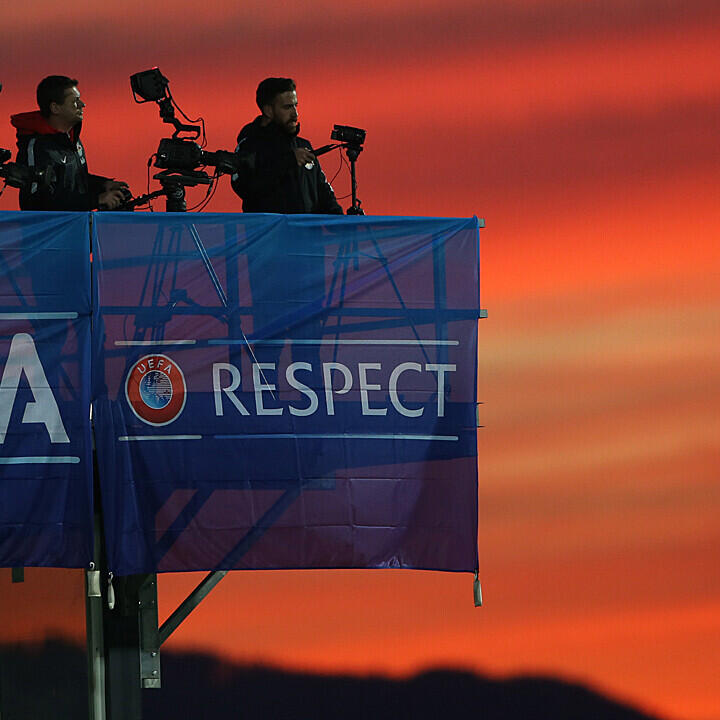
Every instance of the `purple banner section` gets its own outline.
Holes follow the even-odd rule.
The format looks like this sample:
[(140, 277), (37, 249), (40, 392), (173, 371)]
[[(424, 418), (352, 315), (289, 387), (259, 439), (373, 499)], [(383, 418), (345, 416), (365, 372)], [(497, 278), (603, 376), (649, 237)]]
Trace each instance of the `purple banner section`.
[(478, 219), (360, 218), (316, 216), (100, 213), (94, 217), (93, 273), (98, 295), (95, 317), (94, 413), (109, 567), (115, 574), (222, 569), (392, 567), (469, 571), (477, 569), (477, 456), (476, 423), (477, 324), (480, 313)]
[(90, 342), (91, 320), (89, 236), (89, 214), (83, 213), (0, 212), (0, 566), (88, 567), (93, 551), (92, 470), (90, 427)]

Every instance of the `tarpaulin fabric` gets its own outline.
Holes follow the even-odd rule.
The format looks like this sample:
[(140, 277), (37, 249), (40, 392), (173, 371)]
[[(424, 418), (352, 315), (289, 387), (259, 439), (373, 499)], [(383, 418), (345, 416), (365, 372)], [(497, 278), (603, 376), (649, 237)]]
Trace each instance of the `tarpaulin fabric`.
[(96, 288), (93, 407), (109, 567), (116, 574), (213, 569), (394, 567), (470, 571), (477, 569), (476, 355), (479, 308), (478, 219), (449, 219), (257, 215), (97, 213), (93, 225), (93, 274)]
[[(84, 213), (1, 213), (0, 226), (0, 566), (88, 566), (93, 553), (91, 395), (109, 567), (114, 573), (246, 568), (397, 567), (471, 571), (477, 567), (476, 370), (479, 264), (477, 220), (255, 215)], [(90, 278), (90, 218), (93, 222), (94, 278)]]
[(92, 465), (90, 430), (90, 358), (91, 306), (88, 213), (33, 213), (5, 212), (0, 214), (0, 566), (44, 566), (83, 567), (91, 561), (93, 548)]

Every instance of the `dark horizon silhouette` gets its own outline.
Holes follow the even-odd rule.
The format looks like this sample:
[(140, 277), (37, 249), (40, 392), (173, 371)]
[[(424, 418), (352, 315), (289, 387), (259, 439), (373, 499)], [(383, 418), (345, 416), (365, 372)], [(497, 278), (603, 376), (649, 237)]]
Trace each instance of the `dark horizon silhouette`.
[[(346, 720), (366, 720), (442, 718), (448, 720), (478, 716), (486, 720), (576, 720), (662, 720), (659, 716), (651, 715), (600, 693), (584, 685), (546, 676), (518, 676), (500, 679), (447, 668), (428, 670), (403, 680), (379, 676), (326, 675), (231, 663), (208, 653), (162, 652), (162, 689), (143, 691), (143, 718), (226, 718), (292, 720), (342, 718)], [(4, 720), (50, 719), (87, 718), (87, 669), (84, 649), (63, 640), (49, 639), (38, 645), (0, 645), (0, 716)]]

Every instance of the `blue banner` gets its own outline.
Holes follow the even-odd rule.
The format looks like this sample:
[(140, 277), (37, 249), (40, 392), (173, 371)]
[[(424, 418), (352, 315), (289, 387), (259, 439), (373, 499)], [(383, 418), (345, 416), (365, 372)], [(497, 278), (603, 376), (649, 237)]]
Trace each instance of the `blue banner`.
[(93, 533), (91, 444), (90, 439), (90, 329), (91, 317), (89, 235), (89, 216), (84, 213), (31, 213), (7, 212), (0, 214), (0, 566), (87, 566), (92, 558)]
[(93, 403), (109, 568), (119, 574), (207, 569), (389, 567), (471, 571), (477, 568), (476, 352), (479, 309), (478, 220), (259, 215), (98, 213), (93, 224), (93, 270), (96, 289)]

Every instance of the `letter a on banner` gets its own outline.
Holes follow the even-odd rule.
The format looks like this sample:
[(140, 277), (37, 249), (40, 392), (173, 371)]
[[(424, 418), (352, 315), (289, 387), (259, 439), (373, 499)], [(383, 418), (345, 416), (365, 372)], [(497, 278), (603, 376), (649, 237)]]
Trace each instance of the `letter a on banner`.
[(51, 443), (69, 443), (70, 441), (62, 421), (56, 400), (50, 387), (32, 337), (24, 332), (14, 335), (0, 383), (0, 443), (4, 443), (22, 374), (26, 376), (34, 401), (27, 403), (22, 420), (23, 423), (42, 423), (46, 427)]

